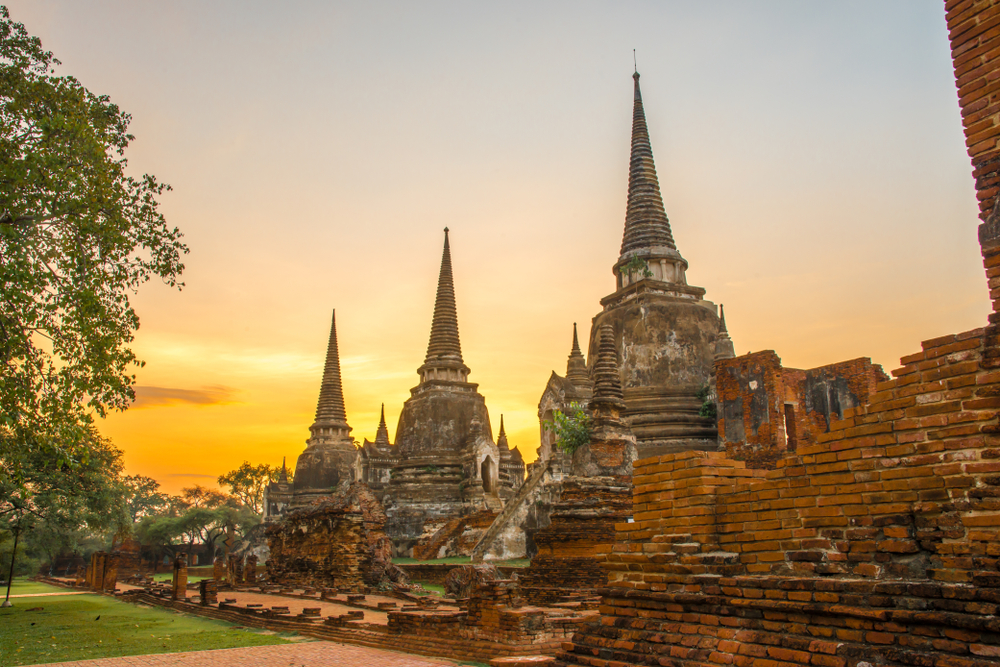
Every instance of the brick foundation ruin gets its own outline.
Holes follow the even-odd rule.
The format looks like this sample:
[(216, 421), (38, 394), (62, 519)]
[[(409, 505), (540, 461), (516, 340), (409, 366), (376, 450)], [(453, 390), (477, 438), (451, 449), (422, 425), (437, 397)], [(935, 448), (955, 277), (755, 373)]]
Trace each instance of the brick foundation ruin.
[(115, 553), (95, 552), (91, 556), (90, 565), (86, 568), (85, 577), (85, 584), (88, 588), (98, 591), (114, 591), (117, 585), (119, 556)]
[(366, 586), (376, 587), (387, 583), (391, 566), (391, 546), (384, 532), (385, 515), (377, 498), (363, 483), (354, 483), (346, 490), (334, 496), (328, 501), (290, 514), (267, 529), (270, 557), (266, 564), (268, 579), (287, 585), (298, 585), (320, 588), (326, 587), (362, 591)]

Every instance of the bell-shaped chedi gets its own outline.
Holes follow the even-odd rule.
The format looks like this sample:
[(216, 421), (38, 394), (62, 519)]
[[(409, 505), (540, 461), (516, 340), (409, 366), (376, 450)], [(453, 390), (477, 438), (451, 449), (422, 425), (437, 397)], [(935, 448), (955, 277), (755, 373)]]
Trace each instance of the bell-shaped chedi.
[(330, 493), (341, 485), (351, 482), (357, 450), (350, 436), (352, 428), (348, 425), (343, 394), (335, 318), (334, 312), (315, 420), (311, 428), (306, 450), (298, 457), (293, 485), (294, 493), (293, 506), (300, 506)]
[(505, 480), (500, 479), (500, 453), (493, 439), (489, 416), (484, 397), (478, 393), (476, 384), (468, 382), (469, 369), (463, 361), (459, 332), (449, 237), (446, 229), (429, 342), (424, 362), (418, 369), (420, 380), (403, 406), (396, 431), (395, 451), (398, 460), (392, 469), (391, 480), (383, 498), (388, 519), (386, 531), (392, 540), (395, 556), (409, 556), (420, 537), (431, 534), (450, 520), (478, 511), (498, 511), (502, 506), (500, 492)]
[(600, 345), (600, 332), (605, 324), (612, 326), (625, 408), (623, 415), (637, 439), (640, 457), (688, 449), (716, 449), (718, 445), (715, 422), (698, 414), (702, 403), (697, 394), (711, 382), (719, 322), (715, 305), (703, 299), (704, 289), (686, 284), (688, 263), (678, 252), (662, 201), (639, 84), (638, 72), (634, 78), (634, 98), (631, 154), (625, 223), (620, 255), (613, 268), (617, 290), (600, 301), (603, 309), (593, 320), (588, 356), (593, 364)]

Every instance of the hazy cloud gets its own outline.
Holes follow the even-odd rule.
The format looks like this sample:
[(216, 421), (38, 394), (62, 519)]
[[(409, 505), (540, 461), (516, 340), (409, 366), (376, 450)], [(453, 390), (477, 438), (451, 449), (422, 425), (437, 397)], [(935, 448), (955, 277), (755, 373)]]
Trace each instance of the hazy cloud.
[(239, 402), (233, 399), (236, 392), (234, 388), (218, 385), (211, 385), (196, 389), (187, 389), (167, 387), (143, 386), (135, 386), (136, 398), (132, 405), (132, 409), (136, 409), (183, 404), (191, 404), (204, 406), (229, 404)]

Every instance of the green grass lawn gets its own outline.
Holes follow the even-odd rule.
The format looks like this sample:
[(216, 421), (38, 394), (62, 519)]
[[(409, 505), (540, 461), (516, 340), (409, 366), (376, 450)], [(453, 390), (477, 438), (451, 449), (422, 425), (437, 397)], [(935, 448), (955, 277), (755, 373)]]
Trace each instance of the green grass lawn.
[(443, 585), (430, 583), (425, 581), (414, 581), (410, 583), (418, 584), (431, 594), (443, 597), (447, 594)]
[(106, 596), (80, 595), (18, 598), (13, 600), (14, 607), (0, 609), (0, 662), (6, 666), (135, 655), (277, 644), (287, 642), (283, 637), (242, 628), (228, 623), (151, 607), (133, 605)]
[[(30, 581), (27, 578), (15, 577), (12, 583), (10, 593), (12, 596), (17, 595), (64, 592), (69, 589), (67, 589), (43, 583)], [(6, 584), (0, 588), (0, 599), (6, 596)], [(17, 604), (16, 600), (11, 601)]]

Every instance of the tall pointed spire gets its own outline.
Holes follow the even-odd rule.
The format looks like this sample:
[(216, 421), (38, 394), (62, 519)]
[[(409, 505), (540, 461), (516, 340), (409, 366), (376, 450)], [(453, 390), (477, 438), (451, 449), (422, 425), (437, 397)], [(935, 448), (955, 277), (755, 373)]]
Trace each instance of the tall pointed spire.
[(574, 323), (572, 348), (567, 363), (567, 372), (566, 376), (574, 385), (579, 386), (589, 385), (591, 381), (587, 368), (585, 359), (579, 346), (577, 328), (577, 324)]
[(379, 446), (390, 446), (390, 444), (387, 427), (385, 419), (384, 407), (384, 403), (382, 403), (380, 421), (378, 426), (374, 443)]
[(424, 364), (418, 371), (423, 380), (438, 380), (465, 381), (470, 370), (463, 364), (459, 335), (450, 250), (448, 228), (444, 228), (445, 237), (433, 318), (427, 353)]
[(504, 425), (504, 419), (502, 414), (501, 416), (500, 427), (497, 438), (497, 445), (501, 459), (505, 459), (509, 458), (509, 447)]
[(283, 455), (283, 460), (278, 482), (282, 483), (287, 483), (288, 480), (287, 475), (286, 459)]
[(342, 387), (336, 327), (335, 311), (334, 309), (324, 371), (316, 414), (316, 426), (339, 426), (348, 428)]
[(621, 249), (622, 257), (632, 251), (664, 247), (676, 250), (670, 227), (661, 196), (644, 112), (639, 83), (639, 73), (634, 72), (634, 103), (628, 195), (625, 227)]

